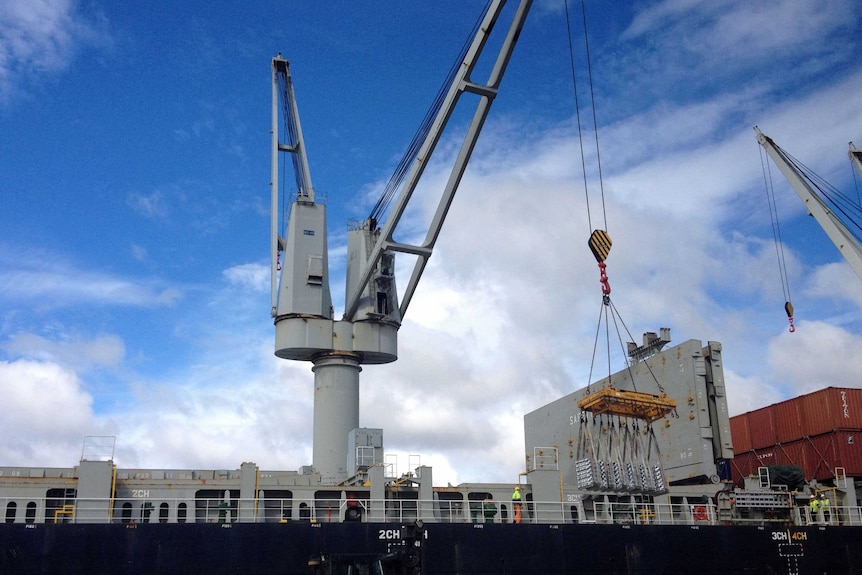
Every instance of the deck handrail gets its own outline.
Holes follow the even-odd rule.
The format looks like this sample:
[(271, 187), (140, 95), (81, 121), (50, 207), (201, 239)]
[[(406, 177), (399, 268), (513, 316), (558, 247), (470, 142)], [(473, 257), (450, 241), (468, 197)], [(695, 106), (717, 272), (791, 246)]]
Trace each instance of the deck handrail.
[[(320, 523), (354, 521), (381, 523), (406, 523), (420, 519), (426, 523), (513, 523), (513, 515), (509, 501), (484, 500), (318, 499), (283, 498), (232, 499), (214, 498), (141, 499), (123, 498), (108, 499), (56, 498), (30, 499), (0, 496), (0, 509), (5, 510), (5, 523), (217, 523), (286, 522), (303, 521)], [(599, 500), (585, 500), (576, 505), (571, 503), (528, 501), (523, 506), (522, 523), (549, 524), (576, 523), (593, 524), (664, 525), (779, 524), (784, 525), (862, 525), (862, 506), (833, 506), (827, 514), (812, 514), (807, 507), (791, 507), (766, 517), (749, 517), (744, 513), (728, 513), (711, 503), (672, 504), (649, 502), (610, 502)]]

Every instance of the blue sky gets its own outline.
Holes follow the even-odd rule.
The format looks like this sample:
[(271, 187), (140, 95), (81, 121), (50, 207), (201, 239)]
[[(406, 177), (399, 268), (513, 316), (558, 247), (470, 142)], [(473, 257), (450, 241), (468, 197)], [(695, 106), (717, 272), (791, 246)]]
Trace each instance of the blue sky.
[[(328, 200), (331, 275), (341, 277), (348, 219), (365, 217), (404, 150), (483, 6), (484, 2), (147, 3), (8, 0), (0, 6), (0, 385), (0, 465), (74, 466), (85, 435), (116, 435), (116, 462), (125, 467), (232, 468), (249, 459), (268, 469), (294, 469), (311, 462), (311, 367), (274, 358), (268, 276), (270, 60), (278, 51), (290, 60), (315, 189)], [(797, 331), (789, 335), (754, 125), (841, 190), (853, 195), (859, 184), (846, 157), (848, 140), (862, 141), (859, 11), (851, 0), (726, 1), (663, 0), (586, 4), (609, 233), (615, 244), (607, 263), (615, 304), (635, 336), (669, 326), (674, 340), (722, 341), (732, 414), (828, 386), (862, 387), (862, 285), (773, 168)], [(361, 425), (384, 428), (384, 441), (406, 470), (407, 454), (420, 454), (438, 481), (512, 481), (523, 468), (523, 414), (586, 384), (600, 295), (596, 265), (586, 246), (587, 224), (562, 0), (536, 1), (433, 256), (400, 332), (398, 362), (363, 369)], [(571, 2), (579, 87), (587, 89), (578, 4)], [(598, 198), (595, 156), (587, 149), (591, 199)], [(442, 186), (444, 165), (434, 164), (425, 176), (429, 187)], [(344, 287), (331, 287), (338, 307)]]

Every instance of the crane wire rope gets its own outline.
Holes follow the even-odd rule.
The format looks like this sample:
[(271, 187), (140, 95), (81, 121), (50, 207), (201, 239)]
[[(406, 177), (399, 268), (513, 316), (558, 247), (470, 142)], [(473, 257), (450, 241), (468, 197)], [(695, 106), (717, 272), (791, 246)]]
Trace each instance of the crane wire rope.
[[(590, 237), (590, 247), (598, 263), (603, 294), (602, 303), (600, 307), (587, 384), (587, 394), (589, 394), (595, 365), (599, 339), (602, 325), (605, 325), (605, 344), (608, 366), (608, 384), (610, 384), (611, 366), (610, 337), (608, 315), (610, 304), (610, 287), (607, 280), (605, 259), (610, 250), (610, 239), (605, 230), (604, 236), (596, 236), (597, 230)], [(569, 2), (564, 0), (573, 95), (575, 108), (578, 137), (588, 224), (588, 229), (593, 229), (586, 161), (586, 156), (577, 79)], [(597, 151), (598, 173), (600, 184), (603, 220), (603, 225), (606, 231), (607, 222), (599, 154), (598, 149), (598, 129), (589, 46), (585, 2), (581, 0), (581, 22), (584, 35), (585, 55), (587, 62), (587, 75)], [(599, 237), (595, 245), (592, 240)]]
[[(471, 31), (438, 91), (431, 105), (389, 180), (370, 213), (368, 219), (374, 228), (380, 222), (408, 173), (411, 166), (417, 157), (422, 145), (431, 129), (434, 121), (445, 100), (446, 94), (466, 56), (470, 46), (482, 22), (482, 16), (475, 23)], [(490, 4), (489, 0), (482, 14), (486, 13)]]
[[(836, 188), (797, 159), (773, 142), (774, 147), (780, 156), (797, 171), (806, 182), (814, 195), (818, 197), (835, 218), (839, 220), (849, 234), (854, 238), (857, 243), (862, 243), (862, 206), (856, 201)], [(788, 316), (792, 318), (792, 304), (787, 310)]]
[[(627, 336), (629, 341), (634, 340), (633, 336), (613, 302), (608, 296), (607, 305), (603, 302), (600, 308), (599, 319), (597, 326), (593, 350), (593, 361), (591, 362), (588, 382), (592, 380), (592, 376), (599, 337), (602, 324), (608, 325), (608, 314), (607, 310), (610, 308), (612, 312), (610, 316), (613, 320), (615, 330), (620, 348), (624, 347), (620, 326), (621, 325)], [(648, 362), (643, 362), (661, 394), (666, 394), (665, 389), (659, 381)], [(608, 372), (611, 373), (610, 352), (610, 336), (609, 329), (605, 329), (605, 335), (608, 363)], [(631, 379), (633, 391), (637, 391), (637, 386), (630, 361), (626, 358), (626, 369), (629, 373)], [(587, 394), (589, 394), (590, 385), (588, 383), (587, 388)]]
[[(589, 243), (598, 263), (603, 293), (586, 391), (589, 396), (601, 326), (605, 324), (605, 343), (608, 366), (608, 386), (612, 375), (611, 357), (610, 318), (613, 322), (620, 348), (625, 349), (620, 330), (620, 323), (631, 341), (633, 338), (615, 305), (611, 301), (605, 261), (611, 246), (611, 241), (607, 231), (607, 214), (604, 190), (597, 117), (585, 1), (581, 0), (581, 20), (584, 36), (585, 55), (596, 152), (597, 175), (601, 201), (603, 230), (594, 230)], [(565, 0), (566, 21), (572, 82), (584, 185), (589, 229), (593, 230), (588, 185), (584, 144), (573, 43), (568, 0)], [(661, 393), (665, 391), (649, 364), (645, 362), (648, 370)], [(624, 354), (625, 365), (631, 376), (633, 389), (637, 391), (633, 376), (631, 363)]]
[[(597, 260), (600, 272), (603, 296), (599, 314), (588, 378), (587, 393), (589, 394), (598, 347), (598, 343), (602, 325), (605, 325), (605, 342), (608, 364), (608, 381), (610, 381), (611, 367), (610, 339), (608, 311), (610, 304), (610, 287), (607, 280), (605, 259), (610, 250), (610, 239), (606, 232), (607, 220), (600, 162), (598, 130), (589, 44), (585, 2), (581, 0), (581, 22), (584, 36), (585, 56), (587, 63), (587, 74), (596, 146), (596, 154), (602, 211), (604, 234), (596, 237), (597, 229), (590, 238), (590, 247)], [(566, 25), (568, 41), (571, 78), (577, 128), (588, 224), (588, 229), (593, 230), (584, 140), (584, 130), (581, 118), (581, 106), (578, 88), (569, 2), (565, 0)], [(593, 239), (598, 238), (594, 246)]]
[[(860, 197), (860, 191), (857, 172), (854, 168), (853, 164), (853, 160), (851, 158), (850, 162), (850, 168), (854, 184), (854, 188), (856, 193), (856, 203), (858, 206), (862, 206), (862, 197)], [(851, 149), (854, 148), (852, 140), (850, 143)]]
[(801, 174), (808, 184), (832, 211), (835, 216), (842, 221), (847, 230), (858, 242), (862, 244), (862, 207), (850, 197), (839, 190), (804, 164), (781, 148), (773, 142), (774, 146), (781, 156)]
[[(631, 434), (627, 417), (633, 417), (633, 427), (639, 427), (638, 420), (641, 416), (652, 434), (651, 421), (666, 414), (670, 408), (675, 412), (675, 402), (667, 398), (664, 390), (648, 362), (644, 363), (663, 396), (659, 397), (638, 393), (631, 363), (626, 355), (620, 327), (633, 339), (621, 316), (611, 300), (605, 261), (613, 244), (607, 230), (607, 213), (604, 191), (594, 86), (589, 43), (585, 0), (581, 0), (581, 12), (593, 129), (595, 137), (597, 173), (601, 200), (603, 229), (593, 229), (583, 131), (568, 0), (565, 0), (566, 21), (575, 109), (583, 175), (588, 227), (591, 231), (588, 245), (598, 264), (602, 294), (585, 395), (578, 403), (580, 423), (577, 460), (575, 468), (579, 487), (618, 490), (665, 490), (660, 458), (650, 465), (652, 480), (648, 479), (646, 470), (652, 447), (648, 436), (646, 448), (641, 444), (642, 436), (638, 433)], [(612, 386), (611, 320), (628, 371), (633, 391), (620, 392)], [(599, 341), (603, 325), (607, 365), (606, 385), (598, 393), (592, 393), (590, 388), (596, 363)], [(598, 438), (594, 437), (593, 429), (597, 427)], [(640, 482), (634, 471), (636, 467), (639, 471)]]
[[(280, 73), (278, 74), (279, 100), (282, 110), (282, 128), (289, 146), (295, 149), (298, 138), (298, 133), (294, 116), (290, 108), (290, 104), (288, 96), (288, 82), (286, 74)], [(296, 186), (297, 193), (303, 192), (309, 192), (309, 190), (302, 190), (303, 186), (303, 182), (302, 177), (303, 171), (300, 158), (298, 152), (290, 153), (293, 166), (293, 170)]]
[(565, 5), (567, 36), (568, 42), (570, 67), (573, 86), (573, 94), (580, 151), (581, 167), (582, 168), (585, 202), (587, 207), (588, 229), (592, 229), (591, 217), (586, 166), (582, 126), (580, 114), (580, 106), (577, 86), (577, 82), (571, 26), (569, 15), (568, 0), (566, 0)]
[[(862, 205), (836, 188), (797, 159), (773, 142), (776, 151), (804, 180), (815, 196), (819, 198), (836, 219), (840, 220), (846, 230), (858, 243), (862, 243)], [(786, 292), (787, 301), (785, 307), (791, 326), (790, 331), (794, 332), (793, 319), (793, 308), (789, 298), (789, 286)], [(782, 274), (786, 276), (786, 269), (782, 269)], [(777, 236), (777, 243), (781, 236)], [(776, 202), (772, 197), (772, 203)], [(777, 221), (773, 225), (777, 227)]]
[[(283, 157), (280, 158), (281, 164), (279, 171), (280, 175), (280, 204), (282, 207), (282, 212), (280, 216), (281, 222), (281, 228), (278, 235), (280, 239), (287, 236), (287, 228), (290, 212), (290, 208), (291, 204), (286, 200), (286, 178), (284, 174), (284, 166), (286, 162)], [(281, 256), (282, 250), (280, 245), (277, 251), (277, 270), (280, 271), (282, 267)]]
[(790, 325), (789, 330), (791, 333), (795, 332), (795, 328), (793, 316), (794, 312), (790, 293), (790, 289), (786, 266), (786, 262), (781, 235), (773, 182), (770, 168), (768, 162), (764, 156), (765, 153), (760, 145), (760, 156), (764, 181), (772, 228), (775, 248), (778, 262), (779, 272), (785, 303), (784, 307)]
[[(566, 22), (572, 83), (581, 160), (587, 209), (588, 225), (589, 229), (593, 229), (588, 186), (583, 129), (580, 111), (580, 103), (575, 62), (570, 15), (569, 0), (565, 0)], [(602, 209), (603, 229), (607, 231), (607, 216), (605, 204), (596, 108), (595, 104), (594, 85), (592, 74), (591, 59), (588, 34), (585, 1), (581, 0), (581, 17), (584, 36), (584, 43), (587, 73), (595, 143), (597, 168)]]
[[(279, 106), (280, 105), (282, 122), (281, 131), (288, 146), (295, 148), (297, 136), (295, 121), (290, 109), (290, 100), (288, 95), (287, 74), (280, 71), (277, 75)], [(291, 203), (287, 201), (287, 194), (285, 169), (286, 161), (283, 154), (279, 154), (280, 165), (278, 186), (280, 190), (280, 204), (282, 208), (280, 216), (281, 223), (279, 233), (279, 238), (286, 237), (286, 233), (290, 211)], [(301, 164), (297, 153), (290, 153), (291, 158), (297, 194), (299, 194), (302, 186), (301, 169)], [(281, 248), (277, 252), (277, 270), (281, 270)], [(280, 136), (277, 140), (282, 141)]]
[(598, 134), (598, 128), (592, 74), (591, 61), (586, 17), (585, 0), (581, 0), (582, 16), (586, 57), (588, 73), (591, 103), (596, 149), (597, 166), (602, 208), (604, 229), (607, 232), (607, 220), (604, 193), (600, 150)]

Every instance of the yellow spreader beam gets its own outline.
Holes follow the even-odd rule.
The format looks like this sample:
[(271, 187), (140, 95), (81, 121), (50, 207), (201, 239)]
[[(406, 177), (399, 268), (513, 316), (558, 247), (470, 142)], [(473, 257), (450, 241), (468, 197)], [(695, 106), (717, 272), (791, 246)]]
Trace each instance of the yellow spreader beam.
[(578, 406), (581, 410), (597, 414), (607, 414), (640, 419), (650, 423), (665, 416), (676, 408), (676, 402), (665, 394), (655, 395), (633, 391), (620, 390), (612, 387), (606, 387), (587, 396), (578, 402)]

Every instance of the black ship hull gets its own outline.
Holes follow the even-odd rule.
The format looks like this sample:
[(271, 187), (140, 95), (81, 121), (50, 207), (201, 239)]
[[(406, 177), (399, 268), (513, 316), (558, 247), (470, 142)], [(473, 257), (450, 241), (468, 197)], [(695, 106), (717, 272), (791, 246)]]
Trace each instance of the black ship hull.
[[(555, 574), (709, 574), (766, 573), (851, 575), (862, 574), (862, 527), (696, 526), (586, 525), (427, 524), (421, 548), (420, 571), (423, 575), (514, 574), (532, 573)], [(351, 523), (329, 524), (291, 522), (279, 524), (6, 524), (0, 525), (0, 573), (21, 574), (208, 574), (262, 574), (309, 575), (309, 561), (349, 562), (384, 557), (400, 546), (401, 530), (398, 524)]]

